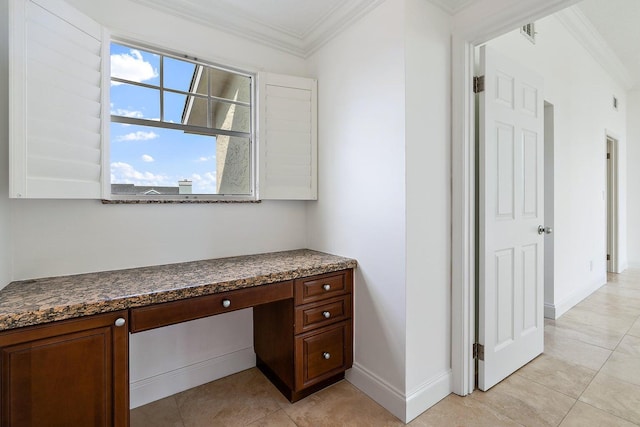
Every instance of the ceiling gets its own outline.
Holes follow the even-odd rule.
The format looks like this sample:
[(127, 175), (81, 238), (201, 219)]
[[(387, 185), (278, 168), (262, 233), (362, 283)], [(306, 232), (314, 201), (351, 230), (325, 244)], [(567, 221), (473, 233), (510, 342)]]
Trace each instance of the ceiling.
[[(158, 8), (194, 21), (242, 36), (305, 58), (335, 35), (385, 0), (134, 0), (154, 8)], [(640, 0), (584, 0), (570, 10), (575, 30), (589, 35), (582, 40), (589, 50), (594, 43), (598, 45), (598, 51), (608, 51), (596, 59), (616, 63), (618, 74), (626, 76), (626, 87), (639, 81), (635, 76), (640, 76), (640, 24)], [(477, 0), (429, 0), (450, 14), (454, 14)]]
[(637, 85), (640, 80), (640, 0), (584, 0), (577, 6), (597, 32), (626, 69), (631, 78), (631, 86)]

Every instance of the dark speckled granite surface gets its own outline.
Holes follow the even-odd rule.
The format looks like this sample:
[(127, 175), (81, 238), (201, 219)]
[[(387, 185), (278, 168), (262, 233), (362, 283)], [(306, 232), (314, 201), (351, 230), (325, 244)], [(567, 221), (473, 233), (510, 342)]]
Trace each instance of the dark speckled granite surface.
[(0, 291), (0, 330), (4, 330), (89, 315), (239, 289), (356, 267), (356, 260), (305, 249), (291, 251), (197, 261), (139, 268), (13, 282)]

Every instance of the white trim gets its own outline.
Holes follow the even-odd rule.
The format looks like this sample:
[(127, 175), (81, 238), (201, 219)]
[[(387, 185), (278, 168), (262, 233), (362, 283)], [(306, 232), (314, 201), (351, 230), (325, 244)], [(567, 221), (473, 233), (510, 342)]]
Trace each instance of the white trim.
[(398, 418), (404, 421), (406, 414), (406, 401), (403, 393), (383, 380), (373, 373), (357, 363), (353, 363), (353, 368), (346, 372), (346, 379), (357, 388), (362, 391)]
[(406, 424), (447, 396), (451, 393), (452, 377), (451, 369), (447, 371), (436, 377), (426, 382), (420, 386), (414, 391), (408, 394), (406, 401), (406, 419), (403, 420)]
[(111, 39), (111, 32), (103, 26), (102, 33), (101, 60), (101, 134), (101, 197), (106, 200), (111, 199), (111, 182), (110, 159), (110, 136), (111, 120), (110, 116), (111, 112), (110, 95), (111, 79), (110, 81), (111, 71), (110, 51)]
[[(553, 315), (552, 319), (557, 319), (597, 290), (606, 284), (598, 281), (591, 284), (591, 285), (580, 288), (576, 290), (569, 295), (553, 305)], [(547, 308), (545, 304), (545, 318)]]
[(192, 388), (227, 376), (256, 366), (254, 348), (250, 347), (238, 351), (213, 358), (148, 378), (130, 383), (130, 408), (132, 409)]
[(167, 0), (132, 0), (138, 3), (195, 22), (248, 39), (302, 58), (307, 58), (318, 49), (380, 4), (385, 0), (359, 0), (340, 3), (318, 19), (307, 29), (302, 34), (289, 28), (274, 25), (266, 21), (249, 16), (240, 9), (218, 2), (214, 5), (205, 6), (182, 2), (178, 5), (175, 1)]
[(556, 319), (556, 308), (554, 304), (546, 303), (544, 305), (544, 318), (551, 319)]
[(555, 15), (557, 18), (571, 34), (593, 57), (603, 68), (606, 72), (615, 78), (618, 83), (628, 90), (635, 86), (636, 80), (601, 35), (591, 22), (578, 7), (574, 6), (559, 12)]
[(467, 395), (473, 391), (474, 383), (473, 359), (470, 349), (473, 343), (475, 326), (474, 280), (475, 240), (473, 223), (475, 216), (474, 140), (475, 134), (473, 125), (475, 117), (474, 100), (471, 89), (471, 78), (474, 66), (473, 53), (475, 46), (518, 27), (522, 24), (556, 12), (575, 3), (579, 0), (523, 0), (516, 2), (509, 0), (479, 0), (454, 15), (452, 45), (452, 250), (452, 391), (460, 395)]
[(428, 0), (432, 3), (451, 15), (453, 15), (459, 12), (470, 5), (475, 0)]

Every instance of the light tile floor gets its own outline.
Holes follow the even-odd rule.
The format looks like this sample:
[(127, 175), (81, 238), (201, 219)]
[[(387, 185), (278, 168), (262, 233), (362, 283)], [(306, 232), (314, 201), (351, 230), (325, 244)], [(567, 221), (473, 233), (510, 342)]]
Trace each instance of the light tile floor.
[[(476, 427), (515, 426), (640, 426), (640, 270), (629, 270), (622, 274), (609, 276), (608, 283), (557, 320), (545, 320), (545, 352), (486, 393), (478, 391), (467, 397), (450, 395), (411, 422), (409, 426), (472, 426)], [(343, 381), (294, 404), (289, 403), (255, 368), (189, 390), (133, 410), (131, 414), (131, 427), (275, 426), (280, 427), (363, 426), (403, 426), (400, 421), (349, 383)]]

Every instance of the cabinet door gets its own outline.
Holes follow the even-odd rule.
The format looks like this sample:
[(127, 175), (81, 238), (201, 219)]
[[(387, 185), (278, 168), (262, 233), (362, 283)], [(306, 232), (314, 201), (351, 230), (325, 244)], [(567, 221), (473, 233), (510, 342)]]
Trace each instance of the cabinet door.
[(127, 312), (117, 312), (10, 331), (0, 334), (1, 389), (1, 424), (14, 427), (40, 426), (127, 426), (129, 414), (128, 407), (128, 332), (125, 326), (115, 326), (116, 320), (120, 318), (127, 320)]
[(301, 390), (341, 373), (352, 366), (352, 328), (351, 319), (305, 334), (296, 336), (295, 340), (296, 374), (296, 389)]

